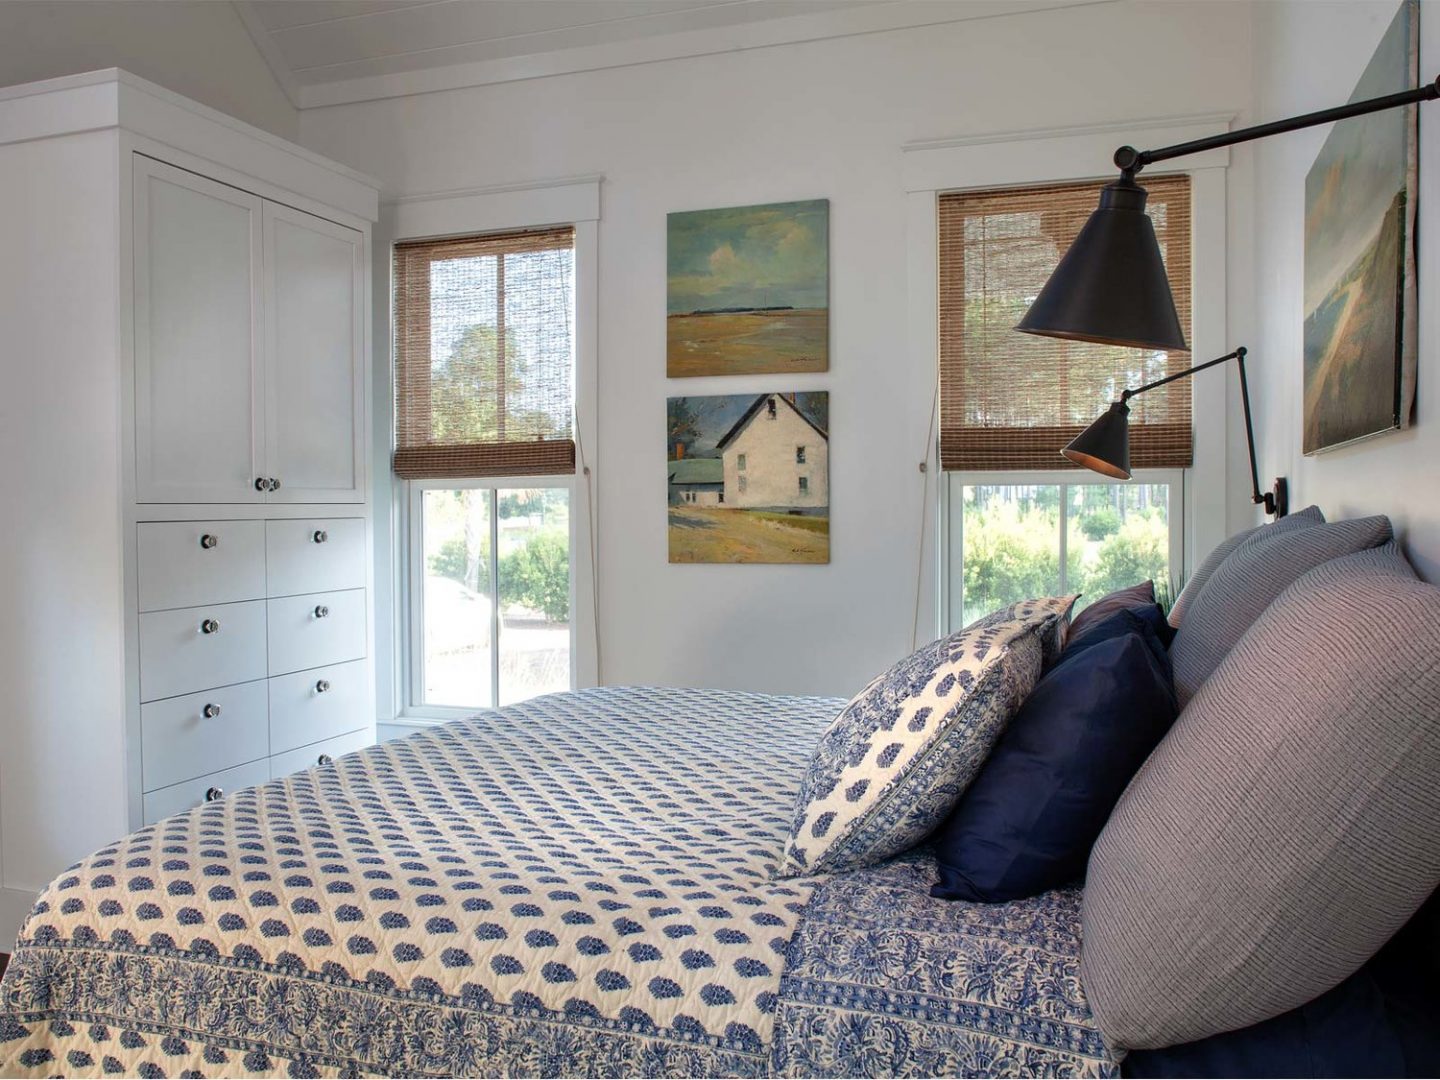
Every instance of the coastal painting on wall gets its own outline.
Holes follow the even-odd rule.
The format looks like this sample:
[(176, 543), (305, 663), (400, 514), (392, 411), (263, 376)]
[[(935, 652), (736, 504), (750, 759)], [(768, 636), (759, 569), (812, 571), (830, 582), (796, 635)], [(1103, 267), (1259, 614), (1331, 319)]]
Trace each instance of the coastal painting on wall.
[[(1414, 238), (1417, 185), (1417, 123), (1415, 105), (1336, 122), (1306, 179), (1304, 282), (1304, 453), (1312, 454), (1409, 425), (1415, 391), (1416, 317)], [(1418, 76), (1418, 2), (1404, 0), (1356, 86), (1352, 100), (1375, 97), (1414, 87)]]
[(667, 377), (816, 372), (828, 370), (828, 199), (669, 214), (667, 229)]
[(829, 563), (829, 401), (827, 392), (670, 397), (667, 410), (668, 560), (673, 563)]

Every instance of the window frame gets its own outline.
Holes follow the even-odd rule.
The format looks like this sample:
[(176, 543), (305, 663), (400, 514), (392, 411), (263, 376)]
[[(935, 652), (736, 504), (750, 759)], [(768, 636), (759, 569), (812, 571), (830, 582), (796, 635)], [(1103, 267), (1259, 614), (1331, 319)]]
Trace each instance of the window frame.
[[(1063, 574), (1067, 556), (1069, 503), (1064, 489), (1073, 486), (1127, 486), (1127, 481), (1114, 480), (1088, 470), (1063, 469), (1052, 471), (952, 471), (943, 474), (940, 485), (940, 627), (942, 635), (961, 628), (951, 617), (958, 610), (963, 614), (964, 550), (963, 500), (960, 489), (966, 486), (1061, 486), (1058, 540), (1060, 564)], [(1169, 535), (1169, 565), (1172, 579), (1184, 573), (1184, 527), (1187, 469), (1172, 468), (1136, 470), (1129, 484), (1167, 484), (1170, 490), (1167, 512)]]
[[(413, 618), (417, 573), (423, 579), (423, 548), (413, 544), (418, 530), (415, 485), (454, 490), (464, 487), (568, 487), (570, 491), (571, 689), (601, 685), (600, 663), (594, 469), (591, 461), (598, 438), (598, 296), (600, 176), (592, 176), (507, 188), (401, 197), (382, 216), (374, 246), (374, 270), (386, 303), (374, 305), (378, 338), (386, 342), (383, 364), (377, 362), (373, 387), (374, 475), (377, 642), (388, 632), (389, 648), (376, 649), (377, 723), (394, 728), (418, 728), (475, 714), (481, 707), (425, 706), (415, 692), (416, 631), (424, 626)], [(574, 429), (576, 465), (575, 474), (407, 480), (394, 475), (394, 314), (393, 249), (396, 242), (564, 226), (574, 226)]]
[[(941, 610), (948, 587), (942, 538), (946, 481), (938, 460), (938, 385), (939, 195), (947, 191), (1007, 187), (1115, 177), (1112, 157), (1116, 145), (1169, 145), (1227, 132), (1234, 118), (1228, 114), (1199, 114), (1191, 116), (1110, 120), (1062, 129), (1016, 130), (913, 142), (902, 147), (901, 178), (906, 194), (906, 249), (907, 341), (903, 364), (925, 388), (926, 401), (915, 403), (917, 424), (931, 426), (920, 471), (919, 497), (924, 507), (912, 641), (929, 640), (944, 626)], [(1229, 459), (1244, 460), (1236, 416), (1233, 372), (1228, 367), (1193, 380), (1194, 460), (1184, 479), (1184, 556), (1176, 570), (1186, 574), (1225, 537), (1256, 520), (1247, 492), (1229, 483)], [(1187, 156), (1172, 172), (1187, 172), (1191, 179), (1192, 360), (1200, 362), (1233, 349), (1227, 322), (1227, 176), (1231, 150), (1222, 147)]]

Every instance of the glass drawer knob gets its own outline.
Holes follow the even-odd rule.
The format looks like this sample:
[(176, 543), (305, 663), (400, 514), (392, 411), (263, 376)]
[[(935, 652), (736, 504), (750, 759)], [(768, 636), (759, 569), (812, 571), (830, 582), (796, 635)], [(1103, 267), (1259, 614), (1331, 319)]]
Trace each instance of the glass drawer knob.
[(316, 693), (325, 693), (331, 690), (331, 683), (327, 680), (321, 679), (316, 682), (315, 687)]
[(214, 549), (218, 544), (218, 537), (213, 534), (206, 533), (201, 536), (200, 541), (200, 546), (204, 549)]
[(212, 719), (218, 717), (221, 713), (221, 708), (218, 704), (208, 703), (202, 708), (202, 715), (206, 718)]
[(223, 789), (217, 786), (211, 786), (205, 793), (205, 801), (210, 802), (216, 801), (223, 797), (224, 793)]
[(217, 633), (221, 625), (214, 619), (208, 618), (203, 620), (200, 626), (201, 633), (209, 635)]
[(314, 614), (317, 619), (322, 619), (328, 617), (330, 613), (328, 606), (322, 605), (317, 605), (314, 610)]
[(322, 529), (320, 530), (315, 530), (312, 536), (312, 541), (316, 544), (322, 544), (328, 542), (328, 532)]

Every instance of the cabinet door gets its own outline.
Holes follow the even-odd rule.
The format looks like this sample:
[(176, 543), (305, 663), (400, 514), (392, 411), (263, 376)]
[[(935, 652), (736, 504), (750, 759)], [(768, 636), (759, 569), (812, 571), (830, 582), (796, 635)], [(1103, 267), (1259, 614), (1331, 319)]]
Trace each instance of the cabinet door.
[(263, 367), (259, 362), (262, 201), (253, 195), (137, 154), (134, 158), (134, 254), (135, 438), (137, 497), (140, 502), (230, 503), (263, 501), (254, 481), (266, 474), (261, 457), (264, 431), (258, 408), (263, 399)]
[(280, 485), (268, 495), (269, 502), (364, 502), (362, 342), (362, 234), (288, 207), (266, 202), (264, 207), (266, 346), (266, 457), (269, 473)]

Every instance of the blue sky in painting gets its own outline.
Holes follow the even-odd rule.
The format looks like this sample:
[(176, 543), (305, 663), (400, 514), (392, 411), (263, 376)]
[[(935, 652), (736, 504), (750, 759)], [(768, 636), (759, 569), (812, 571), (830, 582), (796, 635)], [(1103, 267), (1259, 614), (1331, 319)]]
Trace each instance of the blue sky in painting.
[[(699, 436), (690, 452), (693, 457), (715, 456), (717, 444), (761, 394), (751, 394), (696, 396), (668, 399), (667, 405), (671, 408), (676, 401), (685, 401), (695, 419)], [(801, 413), (827, 432), (829, 425), (828, 391), (796, 393), (796, 404)], [(674, 455), (667, 437), (667, 457)]]
[(667, 312), (673, 314), (721, 308), (756, 308), (765, 307), (824, 308), (828, 306), (828, 199), (778, 204), (674, 213), (668, 216)]

